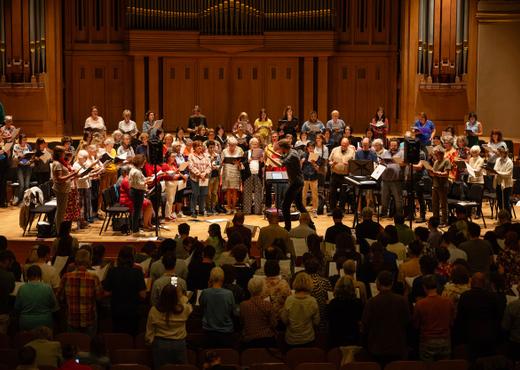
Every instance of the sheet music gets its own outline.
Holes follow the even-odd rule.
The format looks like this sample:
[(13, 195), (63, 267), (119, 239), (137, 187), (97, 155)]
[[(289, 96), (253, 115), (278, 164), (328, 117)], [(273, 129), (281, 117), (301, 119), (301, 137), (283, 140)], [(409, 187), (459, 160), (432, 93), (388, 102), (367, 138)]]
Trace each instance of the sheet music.
[(185, 162), (181, 163), (178, 167), (178, 170), (181, 172), (185, 171), (188, 167), (189, 166), (189, 162)]
[(371, 296), (374, 297), (378, 295), (379, 293), (379, 289), (378, 291), (376, 283), (372, 283), (368, 284), (370, 285)]
[(311, 152), (313, 153), (309, 153), (309, 161), (316, 161), (319, 159), (320, 155), (317, 153), (315, 152)]
[(19, 281), (15, 282), (15, 286), (13, 291), (9, 294), (12, 296), (17, 296), (19, 290), (21, 286), (22, 286), (26, 283), (24, 282), (17, 282)]
[(475, 169), (467, 162), (465, 162), (466, 166), (466, 168), (470, 177), (475, 178), (476, 176)]
[[(329, 262), (329, 272), (328, 270), (329, 275), (328, 276), (330, 277), (336, 275), (338, 271), (336, 266), (336, 262)], [(345, 276), (343, 269), (340, 269), (339, 272), (339, 276), (341, 277)]]
[(296, 256), (296, 257), (303, 256), (308, 250), (308, 249), (305, 238), (291, 238)]
[(405, 280), (408, 286), (411, 287), (413, 286), (413, 282), (416, 278), (417, 276), (413, 277), (406, 277)]
[(100, 282), (103, 282), (106, 276), (108, 269), (111, 264), (109, 263), (107, 263), (104, 267), (100, 268), (99, 267), (93, 270), (92, 273), (97, 276), (98, 276)]
[(386, 167), (382, 165), (377, 165), (373, 172), (372, 171), (371, 177), (376, 180), (380, 180), (379, 179), (383, 173), (385, 171)]

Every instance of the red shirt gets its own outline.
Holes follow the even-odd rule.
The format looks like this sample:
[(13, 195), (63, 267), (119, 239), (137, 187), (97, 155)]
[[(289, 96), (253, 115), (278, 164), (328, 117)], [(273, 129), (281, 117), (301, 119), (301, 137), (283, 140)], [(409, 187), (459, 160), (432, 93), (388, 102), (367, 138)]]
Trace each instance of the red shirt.
[(453, 324), (455, 312), (453, 303), (449, 298), (440, 296), (436, 292), (418, 301), (415, 306), (413, 320), (416, 328), (420, 330), (421, 340), (425, 340), (437, 338), (450, 338), (451, 334), (451, 328)]
[(128, 179), (128, 177), (124, 177), (121, 182), (119, 189), (119, 201), (120, 205), (128, 207), (131, 213), (133, 210), (133, 204), (132, 200), (130, 196), (130, 187)]

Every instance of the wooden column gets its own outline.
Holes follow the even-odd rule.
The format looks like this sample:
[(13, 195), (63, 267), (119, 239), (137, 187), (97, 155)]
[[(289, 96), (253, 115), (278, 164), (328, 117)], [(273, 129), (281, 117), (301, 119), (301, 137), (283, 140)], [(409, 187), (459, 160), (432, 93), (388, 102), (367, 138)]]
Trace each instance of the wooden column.
[(419, 2), (412, 0), (404, 0), (402, 4), (402, 14), (401, 18), (403, 22), (401, 32), (402, 39), (401, 56), (401, 64), (400, 117), (396, 128), (398, 132), (403, 133), (411, 126), (415, 118), (415, 105), (418, 88), (417, 65), (418, 25), (418, 16), (417, 18)]
[(314, 80), (313, 57), (304, 57), (304, 79), (303, 83), (304, 87), (303, 112), (304, 116), (302, 117), (302, 121), (304, 121), (304, 117), (308, 116), (309, 112), (315, 109), (313, 102), (314, 98), (314, 91), (315, 89), (314, 84)]
[(140, 124), (143, 120), (145, 112), (145, 92), (144, 69), (144, 56), (134, 56), (134, 109), (135, 111), (133, 116), (140, 130)]
[(328, 116), (328, 57), (320, 57), (318, 61), (318, 84), (317, 88), (318, 100), (318, 105), (317, 109), (319, 116), (324, 121), (326, 121)]
[(149, 107), (145, 107), (145, 109), (154, 111), (158, 115), (159, 105), (159, 82), (158, 57), (154, 56), (149, 57), (148, 71), (149, 81), (148, 85), (149, 95)]
[[(46, 3), (46, 59), (47, 73), (41, 74), (45, 81), (45, 89), (47, 97), (48, 106), (51, 107), (47, 120), (43, 121), (44, 128), (42, 128), (42, 132), (53, 132), (47, 127), (55, 127), (55, 136), (62, 136), (66, 131), (71, 132), (64, 127), (63, 106), (63, 81), (62, 77), (63, 73), (62, 52), (63, 48), (62, 41), (62, 9), (61, 0), (47, 0)], [(70, 121), (68, 125), (73, 125)]]

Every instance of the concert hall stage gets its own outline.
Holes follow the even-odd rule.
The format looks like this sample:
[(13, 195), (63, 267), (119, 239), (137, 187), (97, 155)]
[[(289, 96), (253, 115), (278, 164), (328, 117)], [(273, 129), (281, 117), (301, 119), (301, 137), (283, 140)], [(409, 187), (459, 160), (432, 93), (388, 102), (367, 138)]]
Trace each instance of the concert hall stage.
[[(20, 261), (25, 260), (30, 248), (38, 243), (52, 244), (53, 238), (47, 239), (36, 239), (36, 223), (34, 223), (30, 234), (22, 237), (23, 231), (19, 226), (19, 207), (10, 207), (0, 210), (0, 235), (4, 235), (9, 241), (9, 248), (13, 250)], [(80, 243), (103, 244), (106, 248), (106, 257), (116, 257), (120, 246), (131, 245), (138, 247), (150, 240), (155, 240), (155, 232), (147, 232), (146, 236), (138, 238), (112, 231), (111, 225), (107, 232), (99, 235), (102, 221), (97, 221), (88, 228), (80, 230), (73, 230), (72, 235), (78, 239)], [(226, 223), (231, 220), (233, 216), (220, 214), (214, 216), (193, 218), (185, 217), (174, 222), (168, 222), (163, 225), (167, 229), (161, 228), (159, 234), (163, 238), (175, 237), (177, 233), (177, 226), (184, 221), (191, 226), (190, 235), (204, 241), (208, 236), (207, 230), (212, 221), (221, 225), (223, 236)], [(333, 224), (331, 217), (325, 216), (318, 216), (314, 220), (318, 235), (323, 236), (327, 228)], [(486, 202), (483, 206), (483, 211), (486, 216), (487, 229), (484, 229), (482, 219), (474, 220), (483, 228), (482, 235), (486, 231), (494, 229), (497, 220), (490, 220), (490, 209)], [(261, 227), (268, 225), (268, 221), (261, 216), (253, 215), (247, 215), (245, 224)], [(347, 214), (343, 220), (348, 226), (352, 226), (353, 214)], [(379, 220), (383, 226), (394, 223), (392, 219)], [(414, 223), (412, 227), (421, 226), (427, 226), (427, 223), (419, 224)], [(253, 239), (254, 243), (258, 237), (258, 231)], [(297, 226), (299, 222), (293, 222), (293, 227)], [(432, 216), (429, 212), (427, 217)]]

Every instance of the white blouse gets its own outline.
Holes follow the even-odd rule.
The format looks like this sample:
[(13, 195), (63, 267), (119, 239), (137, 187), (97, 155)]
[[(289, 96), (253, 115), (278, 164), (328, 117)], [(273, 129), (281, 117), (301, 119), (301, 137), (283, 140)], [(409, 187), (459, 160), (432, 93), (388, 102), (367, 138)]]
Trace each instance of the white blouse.
[(475, 173), (475, 177), (469, 176), (468, 181), (470, 182), (468, 183), (473, 183), (484, 184), (484, 174), (482, 168), (482, 167), (484, 163), (484, 158), (483, 158), (479, 156), (475, 157), (471, 157), (468, 162), (469, 165), (474, 169)]
[(494, 169), (497, 173), (494, 180), (494, 185), (495, 187), (500, 185), (502, 189), (508, 188), (513, 186), (513, 162), (509, 157), (505, 158), (500, 157), (495, 161)]

